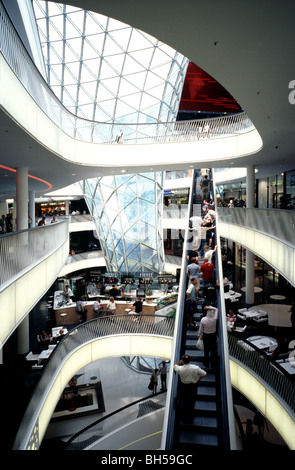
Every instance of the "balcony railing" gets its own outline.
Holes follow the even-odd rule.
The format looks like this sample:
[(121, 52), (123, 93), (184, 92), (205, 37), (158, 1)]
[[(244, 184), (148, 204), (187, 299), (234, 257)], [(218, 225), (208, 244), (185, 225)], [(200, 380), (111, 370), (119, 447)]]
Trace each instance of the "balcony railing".
[(0, 292), (23, 275), (64, 244), (68, 237), (68, 223), (66, 221), (49, 225), (7, 234), (0, 237)]
[(288, 412), (295, 418), (295, 381), (294, 376), (290, 375), (279, 364), (272, 360), (270, 358), (265, 352), (260, 350), (247, 340), (244, 340), (232, 334), (228, 334), (229, 348), (229, 355), (235, 360), (241, 363), (245, 368), (249, 370), (251, 374), (255, 374), (268, 390), (271, 390), (276, 397), (283, 405)]
[(218, 218), (219, 222), (236, 225), (249, 228), (258, 232), (263, 233), (280, 241), (288, 244), (294, 247), (295, 243), (294, 233), (295, 231), (295, 211), (291, 211), (278, 209), (240, 208), (222, 208), (218, 207)]
[(123, 138), (120, 143), (125, 144), (143, 144), (173, 142), (192, 141), (222, 137), (248, 132), (256, 128), (244, 112), (238, 114), (208, 119), (189, 121), (158, 123), (129, 124), (94, 122), (77, 117), (69, 112), (56, 97), (33, 62), (10, 20), (2, 3), (0, 3), (0, 51), (12, 70), (37, 104), (44, 112), (63, 132), (76, 139), (87, 142), (106, 144), (117, 144), (116, 137), (122, 130)]
[(174, 319), (159, 315), (137, 315), (138, 321), (133, 321), (132, 315), (114, 315), (116, 316), (104, 317), (95, 319), (80, 325), (65, 336), (55, 349), (51, 355), (35, 390), (32, 396), (18, 432), (14, 446), (15, 450), (27, 449), (28, 444), (33, 435), (38, 422), (38, 418), (47, 395), (55, 380), (64, 362), (80, 347), (104, 337), (115, 335), (127, 335), (138, 334), (167, 337), (172, 338), (174, 331)]

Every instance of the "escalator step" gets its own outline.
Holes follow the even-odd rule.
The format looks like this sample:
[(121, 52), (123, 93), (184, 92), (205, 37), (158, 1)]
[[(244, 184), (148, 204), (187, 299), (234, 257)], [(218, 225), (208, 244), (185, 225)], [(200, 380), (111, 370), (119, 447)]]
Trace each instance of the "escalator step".
[(207, 414), (215, 414), (217, 410), (217, 405), (216, 401), (207, 401), (199, 400), (197, 399), (195, 403), (195, 411), (198, 413), (202, 413), (202, 415)]
[(201, 386), (201, 384), (198, 388), (198, 393), (197, 391), (198, 398), (202, 397), (204, 399), (211, 399), (214, 397), (216, 397), (216, 390), (215, 386)]
[(181, 446), (190, 445), (200, 445), (205, 446), (214, 447), (218, 446), (218, 439), (216, 434), (199, 432), (195, 432), (190, 430), (185, 429), (187, 430), (181, 430), (180, 432), (179, 439), (179, 443)]

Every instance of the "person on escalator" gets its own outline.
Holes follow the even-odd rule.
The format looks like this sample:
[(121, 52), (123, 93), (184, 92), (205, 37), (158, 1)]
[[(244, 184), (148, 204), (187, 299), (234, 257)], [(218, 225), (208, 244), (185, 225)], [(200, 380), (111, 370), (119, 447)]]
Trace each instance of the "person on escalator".
[(208, 374), (198, 366), (190, 363), (190, 356), (186, 355), (183, 355), (180, 361), (174, 365), (174, 371), (179, 375), (180, 381), (180, 395), (182, 403), (183, 421), (186, 422), (193, 422), (194, 407), (197, 396), (197, 388), (198, 382), (204, 378)]

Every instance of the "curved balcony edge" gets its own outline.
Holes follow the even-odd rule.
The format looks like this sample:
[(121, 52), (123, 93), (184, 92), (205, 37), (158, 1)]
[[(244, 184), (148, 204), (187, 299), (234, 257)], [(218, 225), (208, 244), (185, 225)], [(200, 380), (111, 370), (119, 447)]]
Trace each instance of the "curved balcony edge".
[(269, 388), (256, 376), (242, 364), (230, 356), (230, 365), (231, 384), (235, 388), (243, 395), (247, 397), (263, 414), (272, 424), (277, 430), (288, 446), (290, 450), (295, 450), (295, 442), (294, 438), (295, 432), (295, 426), (294, 413), (293, 417), (281, 401), (279, 396), (274, 391)]
[(295, 218), (295, 212), (291, 211), (262, 209), (224, 208), (218, 208), (218, 221), (219, 233), (221, 237), (230, 239), (240, 244), (254, 253), (274, 268), (295, 287), (295, 249), (294, 240)]
[[(242, 157), (256, 153), (262, 148), (262, 140), (257, 130), (252, 126), (238, 132), (230, 128), (222, 135), (211, 138), (195, 139), (187, 139), (181, 133), (175, 140), (170, 136), (160, 139), (156, 136), (152, 142), (144, 139), (140, 143), (118, 145), (94, 143), (76, 139), (65, 132), (43, 111), (29, 94), (13, 72), (2, 55), (0, 53), (0, 66), (1, 82), (0, 86), (1, 108), (8, 119), (12, 119), (38, 143), (58, 157), (68, 162), (86, 167), (107, 169), (111, 160), (113, 168), (134, 168), (139, 166), (149, 168), (153, 165), (161, 169), (171, 169), (171, 165), (179, 164), (181, 159), (184, 165), (196, 162), (196, 152), (200, 164), (212, 165), (216, 162), (238, 157)], [(163, 144), (169, 145), (169, 152), (163, 152)], [(138, 158), (139, 145), (141, 155), (140, 162)], [(151, 144), (153, 149), (151, 153)]]
[(1, 323), (0, 342), (3, 344), (46, 292), (55, 280), (63, 266), (68, 255), (68, 247), (69, 243), (67, 238), (55, 251), (50, 253), (44, 260), (44, 258), (35, 265), (30, 266), (28, 270), (0, 292), (1, 316)]
[(41, 378), (25, 413), (14, 444), (13, 450), (31, 450), (38, 449), (43, 438), (53, 412), (66, 385), (77, 371), (94, 361), (103, 358), (130, 355), (152, 356), (170, 359), (172, 354), (174, 321), (155, 315), (142, 316), (143, 321), (137, 323), (129, 319), (124, 321), (125, 315), (120, 315), (113, 317), (105, 317), (88, 322), (79, 326), (74, 330), (67, 334), (53, 352), (45, 368)]

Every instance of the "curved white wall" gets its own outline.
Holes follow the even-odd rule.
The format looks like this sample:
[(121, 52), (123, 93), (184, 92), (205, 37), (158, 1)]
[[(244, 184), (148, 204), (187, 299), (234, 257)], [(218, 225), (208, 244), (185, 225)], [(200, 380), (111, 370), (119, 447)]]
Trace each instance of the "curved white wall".
[(234, 361), (230, 359), (230, 370), (232, 386), (238, 390), (250, 400), (274, 426), (285, 441), (290, 450), (295, 450), (295, 422), (292, 417), (281, 404), (279, 400), (253, 375), (244, 368)]
[(0, 341), (3, 345), (10, 335), (50, 287), (58, 275), (68, 255), (68, 239), (67, 241), (45, 260), (33, 267), (26, 273), (14, 282), (0, 293), (0, 322), (1, 326), (0, 331)]
[[(163, 169), (170, 169), (173, 164), (183, 164), (200, 162), (206, 165), (212, 165), (216, 166), (216, 162), (255, 153), (262, 148), (262, 141), (260, 135), (255, 129), (243, 134), (216, 139), (206, 140), (195, 142), (187, 142), (141, 145), (104, 145), (78, 141), (65, 134), (54, 122), (49, 119), (30, 96), (9, 67), (1, 54), (0, 57), (0, 104), (3, 110), (7, 113), (35, 139), (45, 147), (57, 155), (69, 162), (91, 167), (109, 168), (112, 161), (112, 168), (122, 168), (129, 169), (154, 166)], [(140, 151), (140, 160), (138, 157)]]
[(32, 450), (38, 447), (42, 440), (57, 403), (66, 385), (75, 374), (79, 370), (96, 360), (108, 357), (135, 355), (158, 357), (165, 359), (170, 360), (172, 355), (172, 345), (173, 339), (169, 337), (145, 335), (137, 334), (139, 335), (115, 335), (95, 340), (87, 344), (82, 346), (65, 358), (53, 380), (52, 384), (44, 400), (41, 412), (36, 418), (36, 423), (31, 423), (31, 430), (33, 436), (29, 443), (26, 443), (23, 449)]
[(219, 236), (230, 239), (244, 246), (272, 266), (290, 282), (295, 287), (295, 249), (290, 245), (265, 233), (258, 232), (253, 229), (241, 226), (218, 221)]

